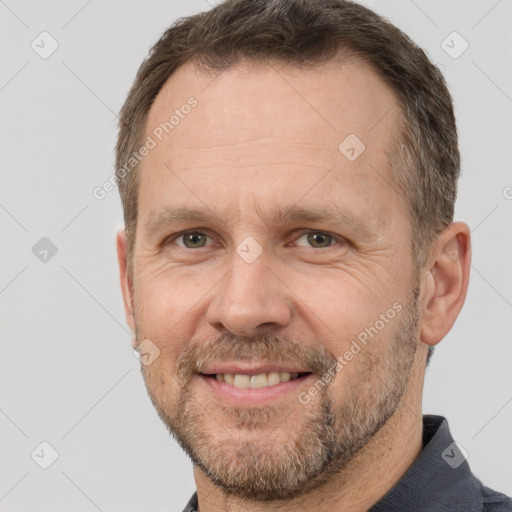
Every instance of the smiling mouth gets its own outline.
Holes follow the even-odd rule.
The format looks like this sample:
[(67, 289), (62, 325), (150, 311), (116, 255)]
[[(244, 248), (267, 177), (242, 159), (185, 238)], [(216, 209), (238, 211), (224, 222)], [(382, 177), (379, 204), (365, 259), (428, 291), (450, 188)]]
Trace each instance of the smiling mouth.
[(250, 374), (232, 374), (228, 373), (206, 374), (200, 374), (205, 377), (215, 379), (228, 385), (239, 389), (272, 387), (285, 382), (302, 378), (311, 375), (311, 372), (296, 373), (278, 372), (268, 372), (270, 373)]

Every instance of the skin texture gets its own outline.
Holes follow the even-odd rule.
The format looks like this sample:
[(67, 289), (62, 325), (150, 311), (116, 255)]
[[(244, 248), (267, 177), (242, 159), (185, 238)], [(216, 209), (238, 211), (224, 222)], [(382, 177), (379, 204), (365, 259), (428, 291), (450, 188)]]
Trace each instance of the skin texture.
[[(125, 263), (126, 245), (124, 231), (117, 238), (121, 282), (127, 320), (139, 343), (148, 338), (160, 354), (150, 365), (141, 367), (150, 398), (164, 422), (193, 459), (200, 512), (227, 511), (367, 510), (395, 484), (421, 451), (422, 420), (421, 399), (428, 346), (437, 344), (450, 330), (465, 300), (470, 266), (470, 237), (468, 225), (455, 221), (440, 234), (423, 269), (415, 270), (411, 257), (411, 225), (405, 199), (393, 185), (386, 150), (397, 131), (396, 97), (367, 63), (354, 59), (300, 71), (275, 63), (259, 66), (244, 62), (216, 76), (200, 72), (192, 63), (182, 67), (166, 82), (151, 108), (146, 129), (148, 134), (193, 95), (199, 104), (142, 160), (133, 284), (128, 281)], [(277, 362), (313, 373), (291, 390), (262, 405), (243, 400), (233, 403), (212, 389), (198, 373), (214, 363), (245, 365)], [(333, 379), (305, 404), (299, 400), (336, 360), (340, 361), (361, 333), (378, 321), (395, 303), (401, 309), (335, 374)], [(292, 208), (340, 210), (357, 222), (312, 220), (277, 222), (268, 213)], [(154, 222), (159, 211), (168, 206), (206, 209), (213, 219), (197, 221), (183, 219), (171, 225)], [(352, 162), (338, 150), (339, 144), (352, 133), (365, 144), (365, 150)], [(185, 247), (186, 238), (170, 236), (187, 230), (198, 232), (203, 243)], [(243, 254), (258, 255), (250, 264)]]

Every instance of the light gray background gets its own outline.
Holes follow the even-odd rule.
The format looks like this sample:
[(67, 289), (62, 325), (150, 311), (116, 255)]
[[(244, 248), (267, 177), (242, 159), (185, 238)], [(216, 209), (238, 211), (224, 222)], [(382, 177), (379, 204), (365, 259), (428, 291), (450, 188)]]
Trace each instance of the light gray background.
[[(147, 396), (124, 317), (115, 250), (115, 233), (122, 225), (122, 210), (116, 189), (100, 202), (92, 197), (92, 190), (113, 174), (116, 117), (141, 61), (165, 28), (177, 18), (209, 8), (205, 0), (136, 2), (85, 0), (33, 2), (20, 0), (0, 0), (0, 132), (2, 179), (0, 194), (0, 220), (2, 239), (0, 282), (1, 333), (0, 388), (0, 511), (180, 511), (194, 490), (191, 466), (160, 421)], [(473, 232), (473, 266), (467, 301), (452, 331), (438, 347), (427, 373), (424, 410), (447, 416), (455, 439), (468, 451), (471, 467), (484, 483), (512, 496), (512, 371), (512, 271), (512, 188), (510, 157), (512, 122), (511, 32), (512, 0), (465, 1), (375, 0), (364, 3), (388, 17), (420, 44), (443, 70), (455, 99), (463, 163), (456, 219), (467, 221)], [(42, 31), (48, 31), (60, 46), (48, 59), (42, 59), (30, 46)], [(48, 469), (42, 469), (30, 456), (43, 440), (51, 444), (60, 456)], [(468, 50), (454, 60), (440, 45), (455, 30), (470, 44)], [(57, 246), (58, 253), (44, 264), (31, 251), (40, 238), (47, 237)], [(51, 455), (44, 446), (39, 461)]]

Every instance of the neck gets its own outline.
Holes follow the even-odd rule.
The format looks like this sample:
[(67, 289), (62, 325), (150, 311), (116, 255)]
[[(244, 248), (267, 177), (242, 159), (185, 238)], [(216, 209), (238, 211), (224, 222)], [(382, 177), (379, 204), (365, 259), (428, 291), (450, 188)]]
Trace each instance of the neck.
[(290, 512), (298, 510), (313, 509), (317, 512), (366, 512), (396, 484), (422, 451), (422, 435), (423, 427), (421, 405), (421, 390), (423, 386), (423, 372), (413, 371), (409, 383), (408, 389), (395, 413), (374, 437), (343, 471), (334, 476), (329, 482), (305, 495), (286, 502), (250, 502), (224, 494), (220, 488), (214, 486), (201, 470), (194, 468), (194, 472), (199, 502), (198, 512), (225, 512), (243, 510), (247, 512)]

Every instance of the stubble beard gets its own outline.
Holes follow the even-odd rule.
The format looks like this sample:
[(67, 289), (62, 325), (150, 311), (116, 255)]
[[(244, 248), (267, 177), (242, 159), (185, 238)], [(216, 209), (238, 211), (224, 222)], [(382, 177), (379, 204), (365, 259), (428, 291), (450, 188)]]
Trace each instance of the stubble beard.
[[(362, 349), (354, 358), (353, 377), (347, 380), (341, 407), (336, 405), (330, 385), (321, 389), (315, 399), (303, 406), (295, 396), (290, 406), (239, 408), (224, 406), (218, 407), (211, 401), (203, 403), (195, 396), (190, 377), (194, 356), (186, 354), (187, 363), (182, 366), (182, 377), (177, 401), (172, 402), (165, 391), (154, 384), (158, 379), (152, 379), (142, 370), (150, 398), (163, 422), (197, 467), (217, 486), (227, 494), (244, 500), (265, 502), (287, 500), (306, 494), (330, 481), (335, 475), (340, 474), (386, 423), (397, 409), (406, 391), (417, 347), (418, 308), (417, 301), (419, 290), (417, 286), (409, 304), (404, 307), (402, 318), (396, 318), (393, 335), (388, 343), (379, 336)], [(284, 344), (281, 339), (266, 335), (259, 346), (256, 338), (247, 344), (234, 341), (237, 337), (227, 336), (208, 346), (221, 349), (216, 353), (226, 353), (229, 346), (241, 359), (284, 352), (279, 348), (289, 347), (288, 356), (300, 349)], [(324, 365), (332, 366), (332, 357), (324, 351), (319, 357), (317, 371)], [(386, 350), (374, 350), (371, 343), (385, 345)]]

